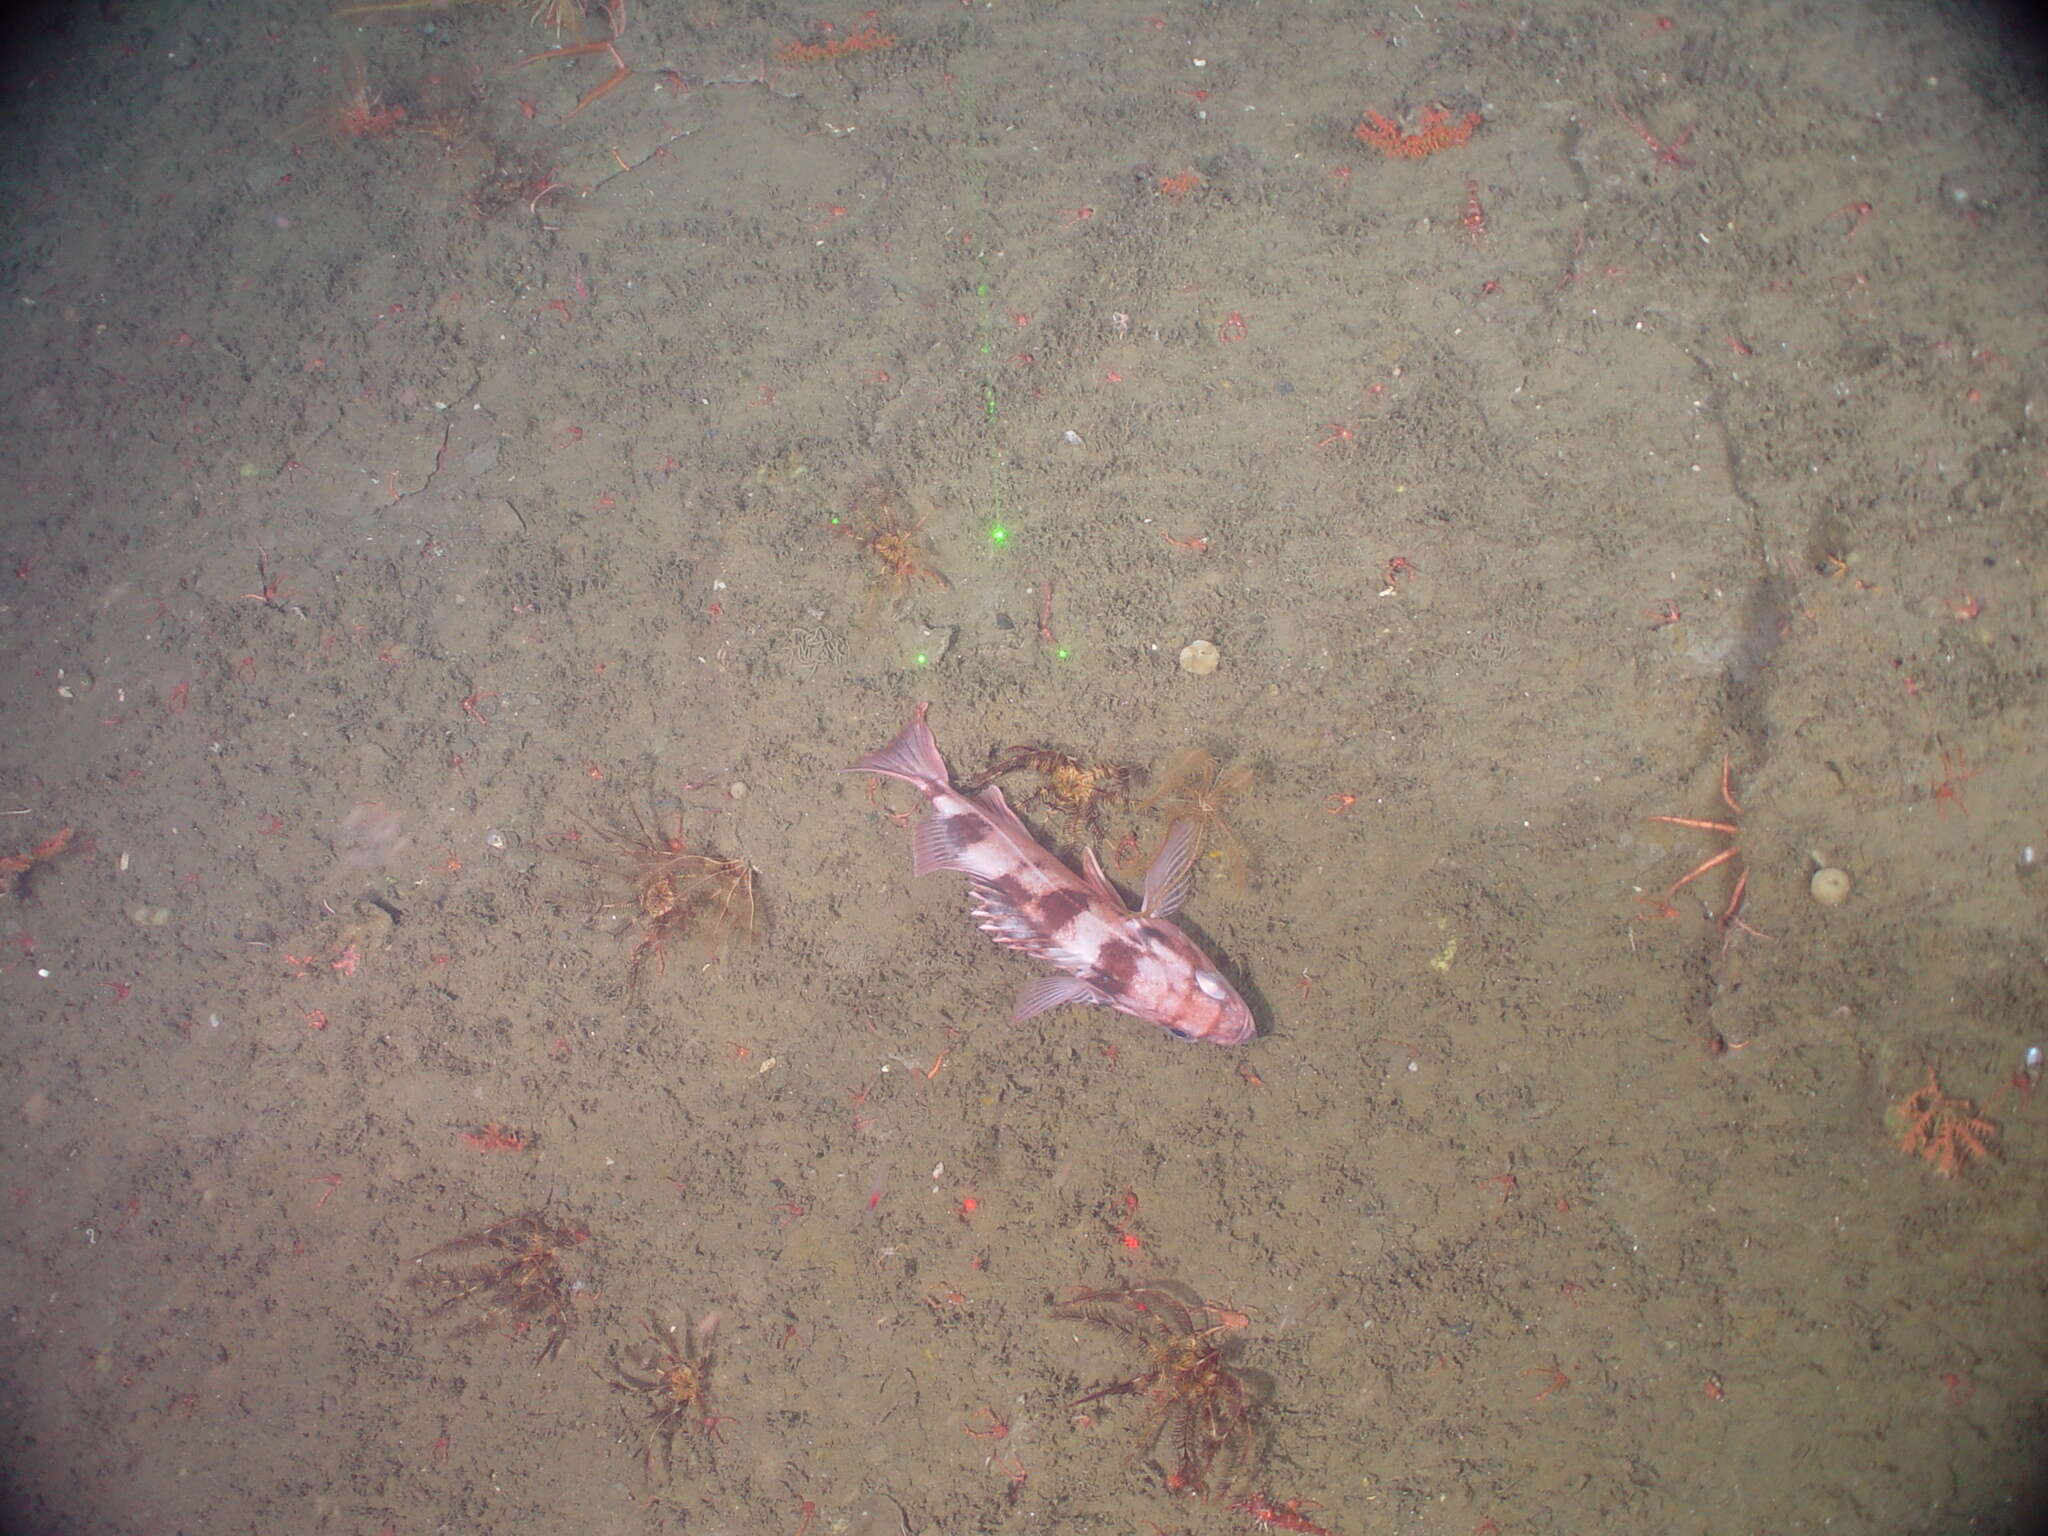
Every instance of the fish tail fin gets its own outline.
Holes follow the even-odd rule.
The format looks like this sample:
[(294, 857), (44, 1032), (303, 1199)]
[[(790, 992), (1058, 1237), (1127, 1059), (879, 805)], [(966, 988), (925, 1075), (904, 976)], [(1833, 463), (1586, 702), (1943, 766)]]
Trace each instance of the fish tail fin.
[(951, 787), (948, 770), (925, 719), (929, 703), (920, 703), (902, 731), (886, 745), (863, 756), (843, 771), (869, 773), (897, 779), (913, 785), (929, 798), (934, 792)]

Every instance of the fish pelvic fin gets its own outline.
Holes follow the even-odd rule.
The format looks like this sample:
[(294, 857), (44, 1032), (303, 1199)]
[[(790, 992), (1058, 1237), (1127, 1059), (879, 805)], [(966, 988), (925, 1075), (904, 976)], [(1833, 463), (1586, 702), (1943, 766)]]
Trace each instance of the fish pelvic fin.
[(1025, 986), (1019, 996), (1011, 1016), (1011, 1023), (1022, 1022), (1044, 1012), (1066, 1005), (1109, 1006), (1109, 1000), (1087, 982), (1071, 976), (1054, 976), (1033, 981)]

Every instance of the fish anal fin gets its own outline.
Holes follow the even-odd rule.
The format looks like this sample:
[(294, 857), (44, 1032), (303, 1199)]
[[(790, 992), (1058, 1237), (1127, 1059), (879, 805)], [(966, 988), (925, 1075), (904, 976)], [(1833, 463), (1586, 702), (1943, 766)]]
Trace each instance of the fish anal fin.
[(960, 818), (941, 814), (923, 816), (912, 830), (913, 874), (918, 877), (940, 871), (958, 871), (972, 873), (960, 835)]

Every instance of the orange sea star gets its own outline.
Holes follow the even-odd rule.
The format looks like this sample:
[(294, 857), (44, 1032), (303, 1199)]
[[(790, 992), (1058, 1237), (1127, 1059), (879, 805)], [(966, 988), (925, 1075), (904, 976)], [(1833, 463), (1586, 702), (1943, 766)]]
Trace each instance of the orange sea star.
[(838, 37), (827, 36), (818, 42), (786, 41), (776, 49), (776, 58), (782, 63), (802, 63), (830, 61), (855, 53), (892, 49), (898, 44), (894, 34), (883, 33), (872, 20), (858, 30)]
[(1899, 1143), (1902, 1151), (1926, 1158), (1944, 1177), (1955, 1178), (1967, 1163), (1986, 1157), (1994, 1150), (1999, 1131), (1995, 1123), (1978, 1115), (1972, 1101), (1947, 1095), (1939, 1088), (1933, 1068), (1928, 1067), (1926, 1084), (1907, 1096), (1896, 1108), (1906, 1127)]
[(1422, 159), (1437, 151), (1465, 144), (1484, 120), (1479, 113), (1468, 113), (1461, 119), (1454, 119), (1442, 107), (1433, 105), (1424, 109), (1417, 133), (1404, 134), (1398, 124), (1376, 112), (1368, 110), (1363, 121), (1354, 130), (1355, 137), (1364, 143), (1378, 148), (1390, 158)]

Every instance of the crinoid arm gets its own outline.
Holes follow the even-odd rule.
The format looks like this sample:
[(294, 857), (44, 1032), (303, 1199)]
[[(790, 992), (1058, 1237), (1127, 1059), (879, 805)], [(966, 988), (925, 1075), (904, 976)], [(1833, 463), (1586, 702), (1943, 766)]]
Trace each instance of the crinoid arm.
[(1145, 1391), (1145, 1378), (1135, 1378), (1111, 1383), (1094, 1389), (1071, 1400), (1068, 1407), (1076, 1407), (1113, 1396), (1134, 1395)]
[(1074, 1401), (1079, 1405), (1125, 1394), (1143, 1398), (1127, 1466), (1158, 1451), (1168, 1488), (1218, 1498), (1250, 1477), (1258, 1460), (1255, 1396), (1244, 1380), (1224, 1362), (1227, 1341), (1218, 1338), (1230, 1325), (1198, 1326), (1197, 1314), (1211, 1311), (1210, 1303), (1191, 1303), (1159, 1285), (1080, 1291), (1055, 1307), (1056, 1315), (1093, 1323), (1128, 1336), (1143, 1354), (1141, 1372), (1096, 1388)]
[[(419, 1256), (418, 1286), (437, 1299), (429, 1315), (463, 1314), (465, 1332), (506, 1332), (520, 1338), (537, 1329), (546, 1331), (538, 1360), (552, 1359), (575, 1326), (574, 1289), (562, 1261), (562, 1254), (588, 1240), (589, 1232), (578, 1225), (553, 1221), (538, 1212), (526, 1212), (435, 1246)], [(473, 1255), (467, 1263), (437, 1263), (461, 1255)]]
[(679, 896), (698, 910), (706, 970), (717, 963), (732, 944), (753, 943), (758, 933), (754, 870), (742, 860), (689, 854), (690, 862), (679, 867), (675, 877)]
[(349, 25), (383, 25), (410, 24), (437, 7), (437, 0), (351, 0), (335, 7), (331, 14), (333, 20)]
[(688, 847), (679, 813), (665, 825), (632, 808), (630, 820), (589, 823), (590, 837), (551, 848), (559, 857), (595, 870), (627, 887), (625, 899), (601, 903), (600, 912), (614, 914), (612, 925), (620, 937), (632, 939), (627, 971), (637, 985), (648, 973), (665, 974), (670, 950), (686, 945), (695, 952), (700, 970), (713, 970), (733, 944), (754, 941), (759, 928), (754, 869), (744, 861)]
[(1254, 782), (1254, 770), (1243, 764), (1225, 772), (1212, 754), (1201, 748), (1191, 748), (1175, 756), (1158, 776), (1155, 790), (1139, 807), (1156, 815), (1168, 828), (1162, 843), (1170, 843), (1185, 821), (1195, 826), (1194, 858), (1211, 849), (1221, 860), (1230, 885), (1242, 891), (1252, 866), (1248, 848), (1223, 815), (1226, 808), (1244, 795)]
[(1156, 1287), (1123, 1287), (1083, 1291), (1056, 1305), (1055, 1314), (1140, 1337), (1193, 1335), (1196, 1331), (1190, 1310), (1176, 1295)]

